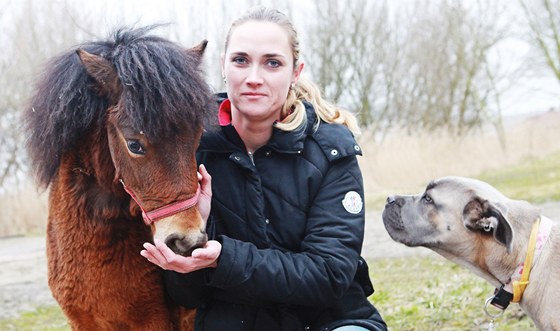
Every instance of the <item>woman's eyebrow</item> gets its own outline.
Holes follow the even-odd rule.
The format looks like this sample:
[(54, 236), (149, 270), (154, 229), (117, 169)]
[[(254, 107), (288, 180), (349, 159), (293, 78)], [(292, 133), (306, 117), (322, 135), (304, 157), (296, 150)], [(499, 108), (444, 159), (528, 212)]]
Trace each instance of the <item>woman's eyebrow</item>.
[[(272, 52), (273, 53), (266, 53), (262, 56), (268, 58), (279, 57), (286, 58), (286, 56), (280, 53), (276, 53)], [(230, 56), (243, 56), (248, 57), (250, 56), (247, 52), (241, 51), (237, 51), (239, 52), (232, 52)]]
[(248, 56), (248, 53), (240, 51), (238, 52), (233, 52), (232, 51), (231, 56)]
[(278, 53), (268, 53), (263, 55), (265, 56), (264, 57), (268, 58), (279, 57), (284, 58), (286, 57), (282, 54)]

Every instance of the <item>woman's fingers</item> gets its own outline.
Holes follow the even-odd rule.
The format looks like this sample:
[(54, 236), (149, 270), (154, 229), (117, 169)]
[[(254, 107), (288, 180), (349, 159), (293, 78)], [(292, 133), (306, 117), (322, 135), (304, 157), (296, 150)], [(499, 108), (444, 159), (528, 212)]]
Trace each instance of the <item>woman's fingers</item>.
[(140, 253), (151, 262), (159, 266), (164, 269), (168, 270), (172, 270), (182, 272), (188, 272), (191, 267), (192, 263), (189, 262), (189, 258), (176, 254), (163, 242), (161, 240), (155, 239), (153, 245), (149, 243), (144, 243), (145, 253)]
[(206, 243), (204, 247), (196, 249), (192, 252), (192, 256), (193, 258), (209, 260), (213, 260), (217, 259), (221, 251), (221, 244), (215, 240), (211, 240)]
[(212, 240), (207, 243), (205, 247), (194, 250), (192, 256), (186, 257), (175, 254), (166, 244), (161, 241), (156, 239), (153, 244), (149, 243), (144, 243), (144, 249), (139, 253), (144, 257), (153, 263), (164, 269), (185, 273), (209, 267), (214, 267), (218, 264), (216, 262), (221, 251), (221, 245), (219, 242)]
[(198, 203), (198, 209), (200, 213), (202, 218), (206, 221), (209, 216), (211, 208), (211, 199), (212, 195), (211, 182), (211, 177), (207, 171), (204, 165), (201, 164), (199, 167), (199, 171), (198, 173), (200, 180), (199, 179), (201, 190), (201, 194)]
[(165, 265), (171, 264), (175, 262), (179, 259), (184, 257), (180, 255), (175, 254), (167, 245), (160, 240), (156, 239), (154, 240), (155, 246), (161, 254), (165, 260)]
[(151, 262), (156, 261), (155, 257), (148, 251), (145, 249), (143, 250), (139, 253), (149, 261)]
[(219, 242), (214, 240), (209, 240), (203, 248), (195, 249), (192, 254), (192, 257), (196, 259), (198, 267), (198, 269), (212, 267), (217, 267), (217, 261), (220, 255), (222, 246)]
[[(167, 259), (158, 247), (150, 243), (144, 243), (143, 245), (145, 253), (141, 254), (145, 257), (151, 262), (163, 268), (167, 263)], [(161, 244), (166, 245), (164, 244), (160, 242)]]
[(202, 190), (205, 195), (211, 196), (211, 176), (208, 172), (203, 164), (202, 163), (199, 167), (199, 172), (198, 172), (201, 176), (202, 178), (200, 179), (201, 185)]
[(203, 177), (205, 177), (210, 176), (206, 169), (204, 164), (200, 164), (199, 169), (199, 171)]

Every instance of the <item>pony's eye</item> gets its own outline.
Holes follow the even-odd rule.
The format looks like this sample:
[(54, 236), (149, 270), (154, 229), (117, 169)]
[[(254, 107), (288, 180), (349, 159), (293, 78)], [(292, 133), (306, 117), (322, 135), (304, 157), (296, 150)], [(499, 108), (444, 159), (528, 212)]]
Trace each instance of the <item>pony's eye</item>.
[(138, 140), (134, 140), (130, 139), (131, 140), (127, 140), (127, 146), (130, 152), (140, 155), (144, 155), (145, 153), (144, 147), (142, 145)]

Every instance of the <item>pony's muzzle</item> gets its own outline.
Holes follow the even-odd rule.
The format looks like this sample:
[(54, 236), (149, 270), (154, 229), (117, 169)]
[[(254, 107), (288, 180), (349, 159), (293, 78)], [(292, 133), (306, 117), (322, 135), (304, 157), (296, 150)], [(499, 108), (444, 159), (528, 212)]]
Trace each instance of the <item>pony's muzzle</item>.
[(170, 235), (165, 239), (165, 243), (174, 253), (185, 256), (191, 256), (193, 251), (204, 246), (208, 240), (208, 237), (205, 231), (201, 231), (197, 234), (185, 235), (184, 234), (174, 233)]

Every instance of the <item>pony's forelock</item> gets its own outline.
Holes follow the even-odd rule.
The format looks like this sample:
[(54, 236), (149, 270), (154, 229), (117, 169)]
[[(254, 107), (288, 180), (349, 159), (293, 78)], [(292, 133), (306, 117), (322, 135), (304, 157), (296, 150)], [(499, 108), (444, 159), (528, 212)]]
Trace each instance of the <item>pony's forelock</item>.
[[(124, 28), (118, 29), (110, 40), (85, 43), (78, 47), (90, 53), (102, 56), (113, 64), (122, 83), (124, 102), (123, 114), (133, 129), (144, 132), (150, 140), (168, 139), (181, 130), (192, 130), (204, 124), (211, 123), (213, 105), (210, 88), (204, 81), (204, 77), (199, 67), (200, 60), (194, 52), (190, 52), (178, 45), (160, 37), (148, 34), (155, 26), (136, 29)], [(45, 187), (49, 184), (56, 172), (63, 154), (78, 148), (93, 130), (93, 128), (104, 124), (106, 110), (109, 105), (107, 99), (96, 95), (91, 87), (95, 82), (87, 74), (75, 50), (71, 50), (54, 58), (47, 63), (45, 72), (38, 79), (33, 93), (24, 115), (29, 155), (40, 185)]]

